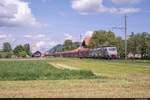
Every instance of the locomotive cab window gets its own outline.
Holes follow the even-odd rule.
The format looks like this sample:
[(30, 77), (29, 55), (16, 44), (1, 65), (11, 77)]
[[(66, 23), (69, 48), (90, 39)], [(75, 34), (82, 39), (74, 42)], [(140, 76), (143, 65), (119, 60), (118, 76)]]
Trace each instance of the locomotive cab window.
[(109, 51), (116, 51), (116, 48), (109, 48)]

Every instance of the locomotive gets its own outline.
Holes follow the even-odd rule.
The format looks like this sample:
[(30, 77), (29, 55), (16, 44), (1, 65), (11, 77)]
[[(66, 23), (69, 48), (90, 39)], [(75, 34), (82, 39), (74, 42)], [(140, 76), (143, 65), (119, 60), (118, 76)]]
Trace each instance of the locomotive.
[(80, 47), (76, 49), (71, 51), (57, 52), (53, 53), (53, 56), (58, 57), (68, 57), (83, 58), (100, 58), (109, 59), (118, 58), (117, 53), (117, 48), (115, 47), (106, 47), (92, 48), (86, 48)]

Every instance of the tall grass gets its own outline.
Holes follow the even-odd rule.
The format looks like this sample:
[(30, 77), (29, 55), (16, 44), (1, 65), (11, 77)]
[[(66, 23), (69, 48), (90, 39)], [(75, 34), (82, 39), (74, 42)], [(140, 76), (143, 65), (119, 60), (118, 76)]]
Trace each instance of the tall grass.
[(53, 66), (46, 63), (46, 61), (0, 61), (0, 80), (53, 80), (76, 79), (84, 79), (101, 78), (96, 76), (90, 71), (82, 70), (76, 70), (62, 69), (58, 69), (54, 67)]
[(120, 76), (121, 75), (125, 75), (142, 74), (149, 74), (150, 72), (150, 60), (125, 60), (127, 61), (123, 60), (111, 60), (95, 59), (80, 59), (74, 58), (70, 59), (66, 58), (60, 59), (62, 58), (58, 58), (54, 60), (49, 61), (51, 62), (49, 63), (58, 63), (73, 67), (78, 68), (85, 70), (91, 70), (92, 72), (99, 73), (102, 75), (106, 76), (107, 75), (111, 76), (114, 75)]

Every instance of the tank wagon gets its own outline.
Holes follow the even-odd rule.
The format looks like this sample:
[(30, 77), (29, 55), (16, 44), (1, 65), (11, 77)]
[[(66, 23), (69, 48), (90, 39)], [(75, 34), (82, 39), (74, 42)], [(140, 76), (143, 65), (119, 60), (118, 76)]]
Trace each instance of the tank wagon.
[(67, 57), (82, 58), (100, 58), (109, 59), (118, 58), (117, 53), (117, 48), (115, 47), (106, 47), (92, 48), (86, 48), (80, 47), (76, 49), (71, 51), (59, 52), (55, 52), (53, 55), (53, 56), (58, 57)]

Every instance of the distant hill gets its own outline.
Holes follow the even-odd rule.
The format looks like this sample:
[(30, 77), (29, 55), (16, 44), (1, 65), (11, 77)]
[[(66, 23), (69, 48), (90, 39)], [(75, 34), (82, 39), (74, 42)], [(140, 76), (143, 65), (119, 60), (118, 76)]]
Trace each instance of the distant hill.
[(49, 50), (49, 52), (53, 52), (62, 48), (62, 46), (63, 45), (59, 44), (55, 46)]
[(76, 45), (80, 44), (81, 46), (81, 42), (74, 42), (75, 46)]
[[(49, 52), (53, 52), (62, 48), (62, 44), (59, 44), (55, 46), (49, 50)], [(81, 42), (74, 42), (75, 45), (81, 44)]]

